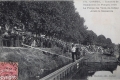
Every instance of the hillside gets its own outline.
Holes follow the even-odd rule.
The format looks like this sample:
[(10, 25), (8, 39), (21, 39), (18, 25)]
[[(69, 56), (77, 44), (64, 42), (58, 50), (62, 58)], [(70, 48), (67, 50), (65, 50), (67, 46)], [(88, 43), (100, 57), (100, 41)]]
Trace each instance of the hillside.
[(47, 74), (63, 66), (64, 65), (69, 63), (69, 59), (64, 58), (59, 56), (52, 55), (48, 53), (44, 53), (41, 51), (37, 49), (27, 48), (0, 48), (0, 61), (7, 62), (18, 62), (19, 72), (19, 80), (32, 80), (33, 77), (35, 79), (33, 80), (37, 79), (37, 76), (39, 76), (39, 78), (42, 77)]

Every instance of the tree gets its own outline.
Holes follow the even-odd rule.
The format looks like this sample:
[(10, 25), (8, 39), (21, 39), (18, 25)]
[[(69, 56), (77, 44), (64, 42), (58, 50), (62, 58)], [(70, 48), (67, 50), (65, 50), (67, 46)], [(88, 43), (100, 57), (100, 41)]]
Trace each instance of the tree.
[(98, 38), (97, 39), (97, 35), (92, 31), (87, 30), (88, 27), (85, 25), (84, 24), (85, 21), (83, 17), (80, 16), (78, 12), (77, 13), (73, 1), (4, 1), (0, 2), (0, 20), (1, 20), (0, 24), (4, 34), (5, 30), (5, 26), (6, 24), (10, 26), (10, 31), (15, 26), (20, 29), (24, 27), (24, 31), (29, 32), (30, 32), (37, 35), (44, 34), (48, 36), (53, 36), (59, 39), (70, 42), (81, 43), (86, 44), (87, 42), (90, 44), (95, 44), (97, 43), (102, 46), (109, 46), (109, 43), (112, 43), (110, 39), (105, 40), (107, 39), (102, 35), (98, 36)]
[(99, 35), (97, 39), (97, 42), (99, 46), (106, 47), (106, 39), (104, 35)]
[(88, 30), (87, 33), (87, 35), (85, 39), (84, 44), (96, 44), (97, 36), (92, 30)]
[(107, 38), (106, 41), (107, 48), (108, 48), (112, 47), (112, 42), (110, 38)]

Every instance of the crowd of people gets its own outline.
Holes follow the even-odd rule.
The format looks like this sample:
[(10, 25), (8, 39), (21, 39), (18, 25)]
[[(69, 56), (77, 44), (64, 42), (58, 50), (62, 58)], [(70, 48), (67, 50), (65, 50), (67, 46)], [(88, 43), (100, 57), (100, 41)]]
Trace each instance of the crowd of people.
[(63, 49), (63, 47), (66, 47), (66, 43), (68, 43), (54, 37), (47, 36), (42, 34), (41, 35), (37, 35), (30, 32), (23, 32), (15, 30), (13, 32), (12, 30), (10, 31), (7, 30), (2, 33), (0, 33), (0, 46), (13, 47), (23, 47), (22, 43), (23, 44), (25, 44), (29, 46), (37, 47), (50, 48), (54, 46), (55, 46), (59, 47)]
[(107, 50), (99, 46), (93, 45), (84, 45), (78, 44), (76, 45), (71, 42), (66, 42), (60, 39), (53, 37), (48, 36), (41, 34), (42, 35), (37, 35), (33, 33), (29, 32), (23, 32), (19, 30), (15, 30), (13, 33), (13, 29), (10, 31), (6, 30), (8, 31), (6, 31), (2, 34), (0, 34), (0, 46), (15, 47), (25, 47), (21, 44), (29, 45), (27, 46), (40, 47), (45, 48), (58, 47), (64, 52), (62, 53), (71, 52), (72, 54), (72, 58), (74, 62), (75, 60), (75, 55), (77, 60), (78, 58), (79, 60), (80, 56), (83, 56), (89, 53), (91, 54), (91, 52), (98, 52), (102, 53), (109, 52), (113, 53), (113, 50), (109, 49), (107, 49)]
[(113, 48), (109, 48), (105, 49), (100, 46), (92, 45), (85, 45), (87, 46), (83, 45), (79, 44), (80, 45), (76, 44), (78, 45), (74, 44), (72, 44), (71, 50), (72, 58), (73, 62), (78, 59), (82, 56), (84, 56), (88, 54), (91, 54), (96, 53), (97, 54), (98, 53), (110, 56), (114, 55), (114, 49)]

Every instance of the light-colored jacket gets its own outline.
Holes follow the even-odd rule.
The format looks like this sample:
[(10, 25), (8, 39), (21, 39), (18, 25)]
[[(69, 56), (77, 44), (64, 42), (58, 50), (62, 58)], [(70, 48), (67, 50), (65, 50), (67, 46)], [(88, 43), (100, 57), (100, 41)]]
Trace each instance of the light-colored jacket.
[(74, 52), (76, 52), (76, 47), (72, 47), (71, 51)]

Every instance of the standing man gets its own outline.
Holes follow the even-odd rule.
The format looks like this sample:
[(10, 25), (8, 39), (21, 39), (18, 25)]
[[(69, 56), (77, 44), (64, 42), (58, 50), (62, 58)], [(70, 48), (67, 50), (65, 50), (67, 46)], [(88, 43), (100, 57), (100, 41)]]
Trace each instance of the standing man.
[(72, 54), (72, 58), (73, 62), (75, 61), (75, 58), (74, 57), (76, 53), (76, 47), (73, 43), (72, 46), (71, 50)]

